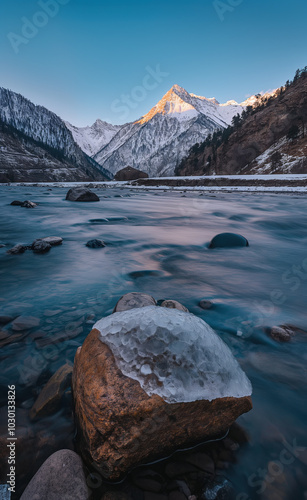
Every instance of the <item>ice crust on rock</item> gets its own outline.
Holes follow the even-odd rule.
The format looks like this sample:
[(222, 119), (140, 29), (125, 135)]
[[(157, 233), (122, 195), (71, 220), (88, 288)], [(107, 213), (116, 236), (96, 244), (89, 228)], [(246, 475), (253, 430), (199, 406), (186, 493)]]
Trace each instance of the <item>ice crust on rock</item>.
[(251, 395), (252, 389), (251, 383), (241, 368), (228, 347), (207, 323), (192, 314), (174, 309), (160, 308), (153, 305), (141, 308), (118, 312), (100, 320), (94, 326), (100, 333), (100, 340), (110, 348), (114, 355), (118, 366), (124, 375), (138, 381), (143, 389), (149, 396), (156, 394), (160, 396), (168, 403), (189, 402), (197, 400), (211, 400), (224, 397), (234, 397), (238, 398)]

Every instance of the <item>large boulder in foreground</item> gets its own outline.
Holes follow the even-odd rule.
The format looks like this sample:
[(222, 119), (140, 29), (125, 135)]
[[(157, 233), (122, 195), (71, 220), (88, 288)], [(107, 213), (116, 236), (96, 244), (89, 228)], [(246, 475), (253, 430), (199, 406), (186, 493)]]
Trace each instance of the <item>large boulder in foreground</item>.
[(97, 322), (76, 355), (73, 373), (73, 388), (76, 420), (78, 428), (78, 449), (89, 466), (94, 466), (105, 479), (120, 480), (133, 466), (167, 456), (177, 449), (187, 447), (225, 433), (238, 416), (252, 409), (251, 397), (251, 384), (226, 345), (206, 323), (192, 314), (177, 310), (153, 306), (149, 306), (115, 313)]
[(72, 201), (85, 202), (91, 202), (100, 201), (99, 197), (93, 192), (89, 189), (85, 187), (81, 186), (71, 188), (68, 192), (66, 196), (66, 200)]
[(130, 166), (128, 166), (120, 170), (115, 174), (114, 179), (116, 181), (123, 181), (136, 180), (142, 178), (149, 178), (148, 174), (140, 170), (134, 168)]

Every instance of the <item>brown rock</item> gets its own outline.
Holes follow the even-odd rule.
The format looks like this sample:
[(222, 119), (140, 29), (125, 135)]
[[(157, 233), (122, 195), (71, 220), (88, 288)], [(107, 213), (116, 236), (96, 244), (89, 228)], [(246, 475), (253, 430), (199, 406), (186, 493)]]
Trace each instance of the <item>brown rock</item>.
[(72, 371), (72, 366), (67, 363), (60, 368), (51, 378), (41, 391), (30, 412), (30, 418), (33, 419), (37, 417), (41, 417), (57, 411), (62, 397), (64, 393), (71, 383)]
[(81, 349), (77, 350), (73, 373), (73, 388), (76, 420), (79, 431), (77, 440), (80, 452), (86, 462), (99, 467), (100, 475), (111, 480), (120, 479), (135, 465), (168, 455), (177, 449), (204, 441), (208, 438), (224, 433), (239, 415), (252, 409), (251, 397), (235, 398), (230, 397), (217, 399), (212, 401), (200, 400), (194, 402), (167, 404), (159, 395), (148, 396), (137, 381), (123, 375), (117, 366), (112, 352), (99, 338), (100, 332), (94, 328), (86, 339)]
[(136, 292), (132, 292), (126, 294), (120, 298), (115, 307), (113, 312), (120, 312), (136, 308), (144, 307), (149, 306), (155, 306), (156, 302), (154, 298), (147, 294)]
[(293, 335), (293, 331), (283, 326), (274, 326), (269, 330), (269, 334), (272, 339), (279, 342), (289, 342), (291, 339)]
[(134, 168), (130, 166), (128, 166), (120, 170), (115, 174), (114, 179), (116, 181), (123, 181), (136, 180), (140, 178), (149, 178), (148, 174), (140, 170)]
[(165, 300), (161, 303), (161, 307), (165, 307), (169, 308), (176, 309), (186, 312), (189, 312), (189, 310), (183, 305), (177, 301), (175, 300)]

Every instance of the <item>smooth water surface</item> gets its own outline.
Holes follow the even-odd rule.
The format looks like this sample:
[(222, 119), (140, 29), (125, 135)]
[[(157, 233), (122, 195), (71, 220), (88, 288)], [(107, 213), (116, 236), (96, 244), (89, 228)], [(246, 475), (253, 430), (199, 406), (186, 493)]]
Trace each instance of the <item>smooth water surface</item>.
[[(95, 203), (80, 203), (65, 201), (66, 188), (1, 186), (0, 191), (1, 218), (0, 223), (0, 243), (5, 245), (0, 251), (0, 315), (33, 316), (40, 319), (40, 325), (25, 332), (16, 341), (1, 348), (0, 361), (1, 406), (4, 414), (8, 384), (16, 384), (18, 406), (23, 425), (43, 426), (46, 421), (53, 434), (54, 446), (60, 447), (74, 436), (67, 423), (70, 417), (65, 406), (53, 418), (49, 417), (38, 424), (28, 424), (26, 412), (32, 405), (41, 388), (55, 371), (67, 361), (73, 362), (77, 347), (81, 345), (94, 322), (111, 313), (117, 301), (124, 293), (135, 291), (149, 293), (157, 299), (176, 299), (212, 326), (229, 346), (252, 382), (254, 410), (239, 419), (251, 436), (250, 443), (238, 451), (238, 463), (230, 467), (224, 474), (234, 483), (239, 499), (260, 498), (284, 478), (284, 499), (299, 498), (303, 491), (302, 480), (307, 461), (306, 451), (300, 450), (307, 445), (306, 426), (307, 417), (306, 392), (307, 333), (300, 332), (287, 344), (277, 343), (268, 337), (263, 328), (288, 323), (307, 331), (307, 197), (303, 195), (246, 193), (189, 193), (119, 189), (96, 189), (102, 201)], [(6, 250), (18, 243), (31, 244), (35, 239), (48, 236), (61, 236), (64, 240), (62, 246), (52, 248), (48, 254), (38, 255), (29, 250), (21, 255), (7, 255)], [(208, 245), (213, 236), (222, 232), (235, 232), (247, 237), (250, 247), (242, 248), (209, 250)], [(14, 199), (38, 202), (38, 208), (28, 209), (9, 205)], [(107, 245), (101, 249), (89, 249), (84, 244), (93, 238), (102, 239)], [(202, 298), (214, 302), (213, 309), (203, 310), (197, 305)], [(12, 333), (9, 324), (1, 330)]]

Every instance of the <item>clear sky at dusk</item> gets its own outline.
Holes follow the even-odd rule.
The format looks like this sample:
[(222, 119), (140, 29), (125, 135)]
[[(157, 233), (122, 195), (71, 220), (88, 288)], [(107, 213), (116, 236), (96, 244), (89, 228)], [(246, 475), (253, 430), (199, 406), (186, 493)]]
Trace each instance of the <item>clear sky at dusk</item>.
[(294, 75), (295, 69), (307, 65), (307, 5), (306, 0), (245, 0), (135, 1), (119, 0), (111, 2), (91, 0), (2, 0), (0, 22), (0, 85), (20, 93), (34, 102), (45, 106), (67, 120), (78, 126), (91, 125), (97, 117), (115, 124), (134, 120), (146, 113), (174, 83), (191, 92), (208, 97), (216, 97), (221, 103), (233, 99), (241, 102), (249, 95), (278, 87)]

